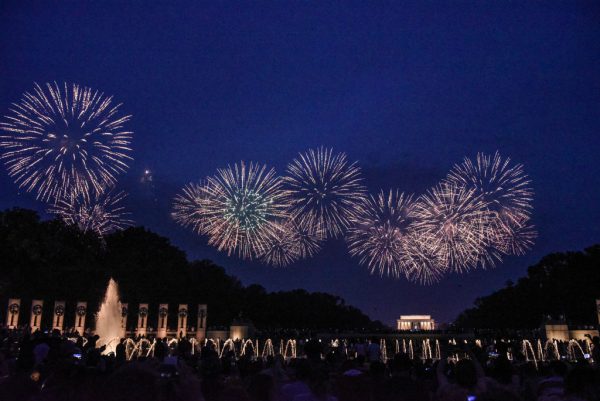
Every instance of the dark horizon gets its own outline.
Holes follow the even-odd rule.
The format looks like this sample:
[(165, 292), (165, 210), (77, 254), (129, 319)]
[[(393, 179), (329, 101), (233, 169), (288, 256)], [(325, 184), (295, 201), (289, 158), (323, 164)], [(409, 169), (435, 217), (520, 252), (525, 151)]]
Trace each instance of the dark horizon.
[[(134, 161), (117, 186), (131, 193), (127, 203), (135, 222), (171, 239), (191, 259), (211, 259), (246, 284), (258, 283), (270, 291), (298, 288), (334, 293), (389, 326), (402, 314), (430, 314), (439, 322), (449, 322), (476, 299), (526, 275), (526, 269), (548, 253), (583, 249), (600, 241), (600, 164), (598, 160), (600, 115), (600, 47), (599, 4), (481, 4), (450, 6), (444, 3), (366, 6), (317, 5), (301, 3), (283, 6), (183, 6), (179, 4), (154, 8), (116, 3), (48, 4), (31, 5), (8, 1), (0, 5), (0, 110), (2, 115), (36, 82), (76, 82), (113, 95), (124, 111), (132, 115)], [(437, 183), (455, 163), (478, 152), (498, 152), (525, 166), (535, 192), (533, 220), (540, 234), (533, 249), (525, 256), (507, 257), (496, 269), (449, 276), (429, 287), (372, 275), (348, 255), (343, 240), (330, 241), (316, 257), (279, 269), (227, 256), (206, 244), (206, 240), (179, 226), (169, 218), (171, 200), (184, 184), (213, 174), (216, 169), (242, 160), (264, 162), (281, 173), (297, 153), (322, 145), (346, 152), (350, 160), (359, 162), (371, 194), (390, 187), (419, 194)], [(2, 166), (0, 174), (0, 208), (24, 207), (43, 212), (44, 206), (33, 194), (19, 191)], [(139, 180), (147, 168), (152, 172), (152, 183)]]

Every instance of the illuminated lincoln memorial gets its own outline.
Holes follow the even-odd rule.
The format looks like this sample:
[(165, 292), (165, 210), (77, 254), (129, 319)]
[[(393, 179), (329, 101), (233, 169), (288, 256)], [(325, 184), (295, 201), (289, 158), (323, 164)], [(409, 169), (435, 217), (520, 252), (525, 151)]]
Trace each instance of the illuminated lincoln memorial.
[(397, 322), (397, 330), (404, 331), (435, 330), (435, 322), (430, 315), (401, 315)]

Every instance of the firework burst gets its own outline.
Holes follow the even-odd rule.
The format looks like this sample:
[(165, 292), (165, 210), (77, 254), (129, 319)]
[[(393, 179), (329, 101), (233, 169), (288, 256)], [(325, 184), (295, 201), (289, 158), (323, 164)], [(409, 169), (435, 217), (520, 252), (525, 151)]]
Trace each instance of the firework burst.
[(91, 195), (100, 195), (105, 188), (114, 186), (117, 175), (125, 171), (130, 160), (132, 132), (123, 127), (132, 117), (119, 115), (119, 105), (112, 104), (112, 98), (92, 89), (75, 84), (62, 86), (47, 83), (45, 88), (35, 83), (33, 93), (26, 92), (18, 103), (14, 103), (4, 121), (0, 123), (0, 148), (4, 149), (1, 156), (11, 176), (19, 186), (28, 192), (35, 191), (38, 199), (55, 201), (77, 192), (89, 199)]
[(381, 275), (397, 277), (407, 272), (403, 257), (405, 238), (409, 230), (412, 218), (412, 202), (410, 196), (405, 197), (403, 193), (391, 190), (387, 196), (382, 190), (376, 198), (370, 197), (353, 220), (353, 225), (348, 229), (347, 241), (350, 254), (359, 258), (361, 264), (366, 264), (372, 273), (377, 272)]
[(534, 227), (526, 220), (522, 222), (515, 222), (509, 225), (502, 225), (498, 228), (494, 230), (494, 246), (501, 252), (508, 255), (523, 255), (532, 248), (537, 237), (537, 232)]
[(338, 237), (350, 226), (352, 217), (358, 213), (362, 203), (366, 198), (366, 189), (363, 185), (359, 167), (354, 163), (350, 164), (344, 153), (333, 154), (333, 149), (318, 148), (301, 154), (288, 165), (285, 179), (287, 198), (291, 206), (290, 211), (293, 216), (302, 218), (308, 215), (317, 224), (319, 232), (334, 237)]
[(207, 234), (208, 230), (207, 223), (208, 221), (205, 217), (204, 203), (208, 198), (209, 193), (207, 190), (207, 183), (190, 183), (184, 187), (180, 193), (175, 196), (173, 203), (173, 210), (171, 214), (172, 218), (181, 225), (185, 227), (190, 227), (199, 234)]
[(284, 217), (287, 206), (283, 201), (284, 195), (281, 189), (281, 180), (275, 174), (273, 168), (267, 171), (266, 167), (251, 163), (247, 166), (242, 162), (231, 167), (217, 170), (217, 175), (207, 178), (207, 184), (201, 191), (206, 194), (205, 200), (200, 201), (201, 211), (198, 216), (202, 221), (202, 229), (209, 237), (209, 244), (215, 246), (220, 250), (227, 250), (228, 254), (237, 253), (240, 257), (249, 258), (263, 253), (269, 239), (277, 235), (278, 226), (277, 221)]
[(266, 240), (265, 245), (259, 256), (260, 260), (264, 263), (278, 267), (286, 266), (300, 259), (300, 247), (294, 237), (294, 233), (290, 231), (290, 227), (286, 225), (280, 225), (275, 232), (275, 235), (271, 236)]
[(495, 255), (491, 255), (487, 247), (489, 240), (489, 213), (486, 208), (486, 204), (475, 194), (475, 190), (446, 183), (442, 183), (430, 190), (419, 198), (415, 205), (415, 213), (416, 219), (414, 225), (415, 233), (428, 240), (428, 246), (433, 247), (435, 253), (439, 253), (444, 269), (448, 269), (458, 272), (467, 271), (481, 263), (482, 268), (492, 263)]
[(298, 259), (311, 257), (321, 249), (322, 237), (318, 231), (317, 225), (308, 218), (300, 219), (288, 218), (279, 222), (274, 236), (269, 237), (266, 242), (263, 252), (260, 257), (263, 262), (276, 266), (286, 266), (298, 260)]
[(511, 224), (520, 222), (529, 218), (532, 209), (533, 191), (530, 185), (531, 181), (527, 177), (521, 164), (512, 165), (510, 158), (503, 159), (497, 151), (494, 156), (478, 153), (475, 162), (467, 158), (459, 165), (455, 165), (448, 175), (446, 181), (456, 185), (474, 189), (476, 195), (480, 195), (489, 210), (498, 214), (499, 218)]
[(417, 234), (411, 230), (403, 243), (402, 263), (406, 269), (406, 276), (408, 280), (424, 285), (429, 285), (440, 281), (446, 270), (444, 260), (438, 246), (430, 246), (433, 240), (425, 236)]
[(125, 212), (124, 207), (120, 205), (122, 201), (127, 195), (123, 192), (114, 193), (108, 192), (96, 195), (91, 199), (80, 194), (72, 194), (58, 200), (54, 205), (49, 208), (48, 212), (56, 215), (62, 219), (66, 224), (76, 226), (83, 232), (94, 232), (101, 238), (108, 234), (117, 230), (121, 230), (133, 224), (133, 221), (126, 218), (129, 213)]
[(288, 217), (283, 226), (285, 230), (294, 240), (298, 246), (299, 252), (301, 258), (308, 258), (313, 256), (321, 250), (323, 234), (320, 230), (320, 226), (316, 224), (311, 216), (303, 216), (305, 217), (291, 218)]
[(478, 152), (475, 163), (466, 157), (461, 165), (455, 165), (446, 178), (448, 183), (474, 189), (476, 195), (480, 196), (486, 207), (491, 213), (488, 230), (491, 246), (505, 253), (523, 253), (532, 246), (536, 235), (533, 227), (528, 224), (532, 208), (533, 192), (530, 181), (521, 164), (512, 164), (510, 158), (503, 159), (497, 151), (493, 156)]

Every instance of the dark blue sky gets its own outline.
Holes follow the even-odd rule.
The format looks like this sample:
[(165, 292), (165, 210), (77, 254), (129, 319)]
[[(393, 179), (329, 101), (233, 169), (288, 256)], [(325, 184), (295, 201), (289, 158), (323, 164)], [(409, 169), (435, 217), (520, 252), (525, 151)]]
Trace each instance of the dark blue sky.
[[(151, 6), (141, 3), (4, 1), (0, 5), (0, 110), (3, 114), (34, 82), (61, 81), (77, 82), (112, 94), (133, 117), (135, 161), (119, 186), (131, 192), (130, 203), (136, 221), (171, 239), (193, 258), (211, 258), (247, 284), (257, 282), (270, 290), (303, 288), (334, 293), (389, 325), (401, 313), (429, 313), (442, 322), (450, 320), (476, 299), (525, 274), (526, 268), (548, 252), (579, 249), (600, 241), (600, 3), (532, 2), (379, 2), (367, 6), (362, 2), (231, 2), (208, 5), (174, 2)], [(347, 255), (343, 241), (331, 241), (317, 257), (280, 270), (227, 257), (206, 246), (206, 241), (169, 221), (170, 198), (186, 183), (214, 173), (215, 168), (242, 160), (266, 162), (281, 172), (297, 152), (321, 145), (333, 147), (361, 163), (371, 191), (392, 187), (419, 193), (438, 182), (453, 164), (480, 151), (499, 152), (525, 164), (536, 191), (534, 221), (541, 232), (536, 246), (528, 256), (508, 258), (498, 269), (448, 277), (440, 284), (428, 287), (372, 276)], [(22, 206), (44, 210), (31, 194), (19, 193), (4, 169), (0, 174), (0, 207)], [(154, 186), (142, 185), (139, 178), (146, 167), (153, 171)]]

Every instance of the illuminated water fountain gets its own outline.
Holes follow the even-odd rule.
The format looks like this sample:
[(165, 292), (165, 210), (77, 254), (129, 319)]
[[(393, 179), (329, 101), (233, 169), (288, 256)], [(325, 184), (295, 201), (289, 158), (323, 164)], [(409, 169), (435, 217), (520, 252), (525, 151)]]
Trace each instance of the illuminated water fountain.
[(121, 337), (122, 332), (121, 327), (122, 307), (119, 298), (117, 283), (111, 278), (108, 285), (103, 302), (100, 307), (96, 321), (96, 329), (95, 333), (99, 336), (97, 347), (107, 346), (103, 354), (114, 353)]
[(142, 338), (136, 341), (131, 338), (125, 340), (124, 346), (125, 344), (126, 359), (131, 361), (133, 357), (151, 357), (154, 355), (154, 351), (156, 343), (156, 340), (151, 341), (145, 338)]
[(432, 352), (429, 339), (426, 339), (422, 341), (422, 359), (424, 360), (429, 359), (433, 359)]
[(523, 340), (522, 343), (522, 352), (524, 355), (526, 359), (526, 361), (533, 361), (536, 368), (537, 370), (537, 359), (532, 345), (530, 341), (528, 340)]
[(264, 358), (268, 356), (275, 356), (274, 348), (273, 347), (272, 341), (271, 339), (267, 339), (264, 345), (262, 353), (262, 357)]
[(249, 339), (243, 342), (240, 354), (242, 356), (247, 355), (248, 351), (250, 354), (250, 355), (254, 355), (255, 353), (255, 348), (253, 343), (251, 339)]
[[(573, 361), (577, 360), (579, 358), (583, 358), (585, 354), (584, 350), (583, 349), (577, 340), (571, 339), (568, 344), (567, 349), (569, 359)], [(579, 353), (576, 352), (579, 351)]]
[(386, 342), (384, 338), (383, 337), (380, 341), (381, 359), (383, 362), (387, 361), (387, 351)]
[(290, 339), (286, 342), (283, 354), (284, 359), (285, 358), (295, 358), (297, 357), (296, 346), (296, 340)]
[(224, 343), (222, 348), (219, 354), (219, 357), (222, 358), (226, 351), (233, 351), (235, 357), (236, 355), (237, 357), (235, 350), (235, 344), (233, 340), (231, 339), (227, 339)]
[(538, 338), (537, 343), (537, 351), (539, 360), (544, 361), (545, 361), (545, 358), (540, 338), (539, 340)]
[[(546, 360), (551, 360), (553, 359), (558, 360), (560, 359), (560, 355), (557, 342), (551, 340), (547, 340), (545, 345), (544, 347), (544, 351)], [(548, 348), (550, 348), (552, 352), (552, 354), (548, 353)]]

